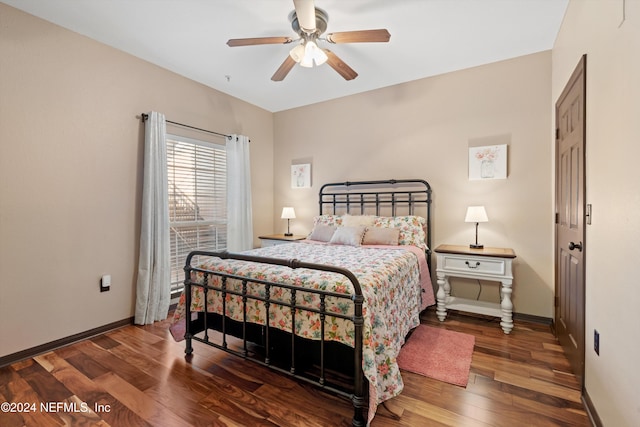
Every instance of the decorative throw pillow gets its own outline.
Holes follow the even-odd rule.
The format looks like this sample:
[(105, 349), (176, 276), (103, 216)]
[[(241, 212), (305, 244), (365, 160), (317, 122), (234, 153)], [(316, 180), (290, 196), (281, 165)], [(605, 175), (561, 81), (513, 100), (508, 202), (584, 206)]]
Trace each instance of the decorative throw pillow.
[(424, 217), (410, 215), (408, 216), (384, 217), (377, 217), (374, 226), (378, 227), (397, 228), (400, 230), (398, 245), (413, 245), (426, 251), (427, 247), (425, 242), (426, 238), (425, 228), (426, 226), (426, 221)]
[(346, 226), (342, 226), (337, 228), (331, 239), (328, 243), (343, 245), (358, 246), (361, 244), (363, 235), (365, 231), (365, 226), (356, 226), (352, 227)]
[(318, 224), (326, 225), (331, 226), (338, 226), (342, 224), (342, 216), (340, 215), (332, 215), (326, 214), (328, 215), (323, 215), (315, 216), (314, 219), (314, 226)]
[(308, 237), (309, 240), (313, 240), (323, 242), (329, 242), (334, 234), (337, 228), (336, 226), (332, 226), (320, 224), (316, 224), (310, 235)]
[(365, 245), (387, 245), (398, 246), (400, 230), (395, 228), (368, 227), (365, 232), (362, 244)]

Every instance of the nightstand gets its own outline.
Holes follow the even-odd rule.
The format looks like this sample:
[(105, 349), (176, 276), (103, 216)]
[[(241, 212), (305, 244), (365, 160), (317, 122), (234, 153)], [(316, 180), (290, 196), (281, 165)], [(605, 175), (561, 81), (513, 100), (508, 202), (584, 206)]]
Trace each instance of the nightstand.
[(258, 236), (261, 241), (261, 247), (265, 247), (288, 243), (295, 242), (306, 239), (306, 236), (300, 235), (285, 236), (284, 234), (276, 234), (274, 235)]
[[(436, 273), (438, 286), (437, 297), (437, 316), (440, 321), (445, 321), (448, 309), (457, 310), (479, 314), (500, 317), (500, 324), (505, 334), (509, 334), (513, 328), (512, 314), (513, 310), (512, 298), (512, 262), (516, 255), (512, 248), (494, 248), (472, 249), (468, 246), (454, 245), (440, 245), (435, 250), (437, 261)], [(501, 303), (488, 302), (451, 296), (451, 286), (448, 277), (457, 277), (473, 279), (479, 279), (501, 282)]]

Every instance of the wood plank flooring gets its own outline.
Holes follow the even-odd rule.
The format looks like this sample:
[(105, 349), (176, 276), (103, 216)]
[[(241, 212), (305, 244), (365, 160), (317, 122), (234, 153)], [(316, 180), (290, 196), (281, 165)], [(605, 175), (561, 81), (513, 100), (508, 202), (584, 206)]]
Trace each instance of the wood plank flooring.
[[(257, 365), (194, 342), (194, 354), (188, 362), (183, 353), (185, 343), (176, 343), (168, 332), (168, 321), (148, 326), (127, 326), (0, 369), (0, 404), (10, 403), (14, 412), (0, 411), (1, 426), (247, 426), (351, 426), (352, 403), (326, 394)], [(405, 388), (401, 395), (379, 408), (371, 427), (392, 426), (590, 426), (589, 421), (580, 399), (580, 390), (561, 348), (547, 326), (517, 321), (511, 335), (504, 335), (497, 321), (451, 313), (444, 324), (438, 321), (432, 309), (423, 314), (422, 323), (474, 335), (476, 339), (468, 387), (462, 388), (407, 372), (403, 373)]]

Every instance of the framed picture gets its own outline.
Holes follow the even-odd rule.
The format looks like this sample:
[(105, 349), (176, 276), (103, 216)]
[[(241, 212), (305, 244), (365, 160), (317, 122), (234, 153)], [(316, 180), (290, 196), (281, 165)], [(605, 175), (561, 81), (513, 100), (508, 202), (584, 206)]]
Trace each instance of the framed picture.
[(473, 147), (469, 147), (469, 180), (502, 179), (507, 179), (507, 144), (500, 145)]
[(311, 188), (311, 164), (306, 163), (304, 164), (296, 164), (291, 166), (291, 188)]

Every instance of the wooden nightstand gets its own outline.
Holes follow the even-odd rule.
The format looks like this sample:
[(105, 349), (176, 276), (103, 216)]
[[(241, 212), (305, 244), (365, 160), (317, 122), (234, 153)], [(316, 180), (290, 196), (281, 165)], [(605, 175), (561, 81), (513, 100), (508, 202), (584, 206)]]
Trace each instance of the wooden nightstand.
[(283, 234), (276, 234), (274, 235), (258, 236), (261, 241), (261, 247), (265, 247), (288, 243), (295, 242), (306, 239), (306, 236), (300, 235), (286, 236)]
[[(509, 334), (513, 327), (513, 322), (512, 318), (513, 306), (511, 298), (513, 277), (512, 270), (512, 262), (516, 255), (512, 248), (494, 248), (472, 249), (468, 246), (450, 245), (440, 245), (435, 250), (437, 258), (437, 266), (436, 271), (438, 287), (437, 296), (437, 316), (440, 321), (444, 321), (447, 314), (447, 309), (451, 309), (498, 317), (502, 318), (500, 324), (505, 334)], [(501, 283), (501, 303), (494, 303), (450, 296), (451, 286), (449, 282), (449, 277), (456, 277), (496, 281)]]

